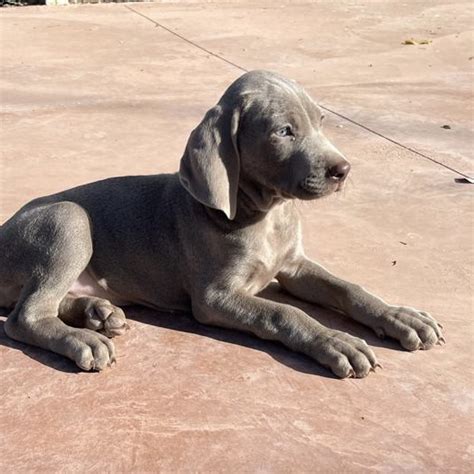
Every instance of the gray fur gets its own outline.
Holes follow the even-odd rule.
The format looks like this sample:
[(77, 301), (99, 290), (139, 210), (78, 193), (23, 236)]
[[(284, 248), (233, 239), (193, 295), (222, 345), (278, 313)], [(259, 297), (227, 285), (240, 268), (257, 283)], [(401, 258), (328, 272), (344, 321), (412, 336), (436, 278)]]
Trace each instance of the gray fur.
[(350, 165), (321, 132), (322, 112), (299, 85), (278, 75), (254, 70), (235, 81), (192, 133), (182, 159), (179, 174), (111, 178), (38, 199), (27, 204), (0, 228), (0, 305), (13, 308), (5, 324), (6, 333), (14, 339), (48, 349), (71, 358), (84, 370), (101, 370), (115, 360), (114, 346), (109, 338), (124, 333), (127, 327), (124, 313), (117, 305), (138, 304), (162, 310), (192, 311), (196, 319), (202, 323), (249, 331), (264, 339), (277, 340), (328, 367), (339, 377), (364, 377), (379, 364), (364, 340), (322, 326), (298, 308), (260, 298), (257, 294), (274, 278), (288, 291), (302, 299), (341, 311), (377, 332), (398, 339), (407, 350), (428, 349), (443, 340), (440, 327), (429, 314), (406, 307), (391, 306), (357, 286), (337, 278), (304, 256), (298, 215), (294, 207), (294, 199), (311, 200), (341, 189)]

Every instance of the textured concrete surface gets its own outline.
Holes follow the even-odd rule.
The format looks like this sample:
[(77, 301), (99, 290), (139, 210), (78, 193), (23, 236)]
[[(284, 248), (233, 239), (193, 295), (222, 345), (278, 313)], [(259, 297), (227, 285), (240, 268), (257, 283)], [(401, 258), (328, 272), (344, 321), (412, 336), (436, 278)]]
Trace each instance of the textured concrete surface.
[[(340, 275), (360, 283), (393, 303), (407, 304), (427, 310), (444, 324), (448, 345), (428, 352), (408, 353), (389, 341), (379, 341), (367, 330), (326, 311), (297, 302), (273, 288), (264, 295), (298, 304), (324, 323), (365, 338), (374, 348), (385, 369), (362, 380), (339, 381), (309, 360), (280, 346), (230, 331), (207, 328), (190, 319), (138, 309), (127, 310), (133, 330), (116, 341), (120, 359), (114, 368), (99, 374), (80, 373), (66, 359), (8, 340), (0, 327), (0, 471), (5, 472), (368, 472), (466, 472), (472, 470), (474, 453), (473, 400), (473, 185), (454, 183), (455, 173), (328, 113), (327, 133), (354, 164), (345, 194), (302, 206), (307, 253)], [(175, 171), (189, 132), (240, 71), (151, 23), (121, 5), (2, 9), (1, 106), (0, 223), (30, 198), (108, 176)], [(472, 44), (472, 2), (428, 1), (343, 1), (333, 2), (185, 2), (130, 5), (139, 12), (242, 67), (274, 69), (298, 80), (323, 104), (462, 172), (473, 173)], [(409, 38), (432, 40), (428, 45), (405, 46), (400, 43)]]

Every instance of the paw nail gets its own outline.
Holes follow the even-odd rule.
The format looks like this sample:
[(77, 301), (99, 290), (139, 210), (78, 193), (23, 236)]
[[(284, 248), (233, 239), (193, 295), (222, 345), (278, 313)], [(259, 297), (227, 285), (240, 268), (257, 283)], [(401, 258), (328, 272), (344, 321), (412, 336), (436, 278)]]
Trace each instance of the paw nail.
[(113, 312), (112, 310), (108, 308), (103, 308), (101, 307), (96, 310), (96, 311), (98, 315), (101, 320), (106, 320)]
[(374, 369), (377, 368), (383, 369), (383, 366), (379, 363), (378, 362), (374, 364)]
[(444, 326), (442, 324), (438, 323), (436, 324), (442, 329), (444, 329)]
[(382, 328), (375, 328), (375, 330), (374, 330), (376, 334), (380, 339), (384, 339), (385, 338), (385, 334)]
[(441, 336), (438, 341), (439, 342), (443, 343), (441, 344), (446, 344), (446, 341), (444, 337), (442, 336)]

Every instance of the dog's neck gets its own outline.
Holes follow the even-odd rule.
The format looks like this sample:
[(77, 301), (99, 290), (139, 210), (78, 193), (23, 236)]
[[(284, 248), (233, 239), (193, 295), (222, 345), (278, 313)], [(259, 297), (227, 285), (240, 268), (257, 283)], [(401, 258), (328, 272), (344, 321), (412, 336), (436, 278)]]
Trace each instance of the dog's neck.
[(241, 180), (238, 191), (236, 216), (234, 220), (263, 218), (276, 206), (282, 203), (284, 199), (276, 194), (274, 190), (264, 187), (260, 185), (256, 185), (250, 181), (245, 180)]
[(222, 211), (206, 207), (207, 214), (220, 226), (227, 227), (245, 227), (256, 223), (263, 220), (271, 213), (282, 205), (289, 202), (282, 197), (277, 195), (273, 190), (254, 185), (252, 183), (241, 181), (239, 184), (236, 212), (234, 219), (229, 220)]
[(239, 183), (237, 202), (236, 214), (233, 220), (228, 222), (233, 224), (238, 227), (243, 227), (254, 224), (265, 219), (271, 214), (278, 211), (282, 206), (286, 207), (293, 202), (277, 193), (274, 189), (263, 186), (248, 179), (241, 179)]

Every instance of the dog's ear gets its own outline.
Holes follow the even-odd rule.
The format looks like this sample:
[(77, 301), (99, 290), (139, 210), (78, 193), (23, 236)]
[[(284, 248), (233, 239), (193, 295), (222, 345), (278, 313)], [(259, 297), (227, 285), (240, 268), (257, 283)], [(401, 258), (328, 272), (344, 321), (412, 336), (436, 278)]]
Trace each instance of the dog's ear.
[(223, 211), (231, 221), (235, 216), (237, 201), (238, 184), (240, 171), (240, 160), (237, 143), (240, 115), (238, 108), (228, 107), (218, 104), (207, 112), (203, 120), (191, 134), (188, 140), (184, 154), (181, 160), (179, 174), (181, 183), (192, 196), (206, 206)]

